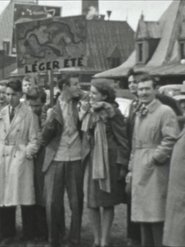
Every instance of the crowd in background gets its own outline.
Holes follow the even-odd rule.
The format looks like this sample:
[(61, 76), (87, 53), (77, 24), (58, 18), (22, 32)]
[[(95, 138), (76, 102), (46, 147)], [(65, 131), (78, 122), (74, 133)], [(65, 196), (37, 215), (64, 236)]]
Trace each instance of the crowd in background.
[[(21, 206), (22, 226), (22, 239), (28, 241), (36, 238), (41, 241), (46, 240), (51, 247), (81, 247), (81, 226), (84, 206), (88, 208), (94, 239), (92, 247), (112, 247), (110, 240), (111, 227), (114, 219), (114, 209), (118, 204), (127, 203), (127, 246), (141, 245), (143, 247), (184, 246), (185, 242), (184, 203), (185, 199), (184, 186), (184, 148), (185, 142), (181, 112), (172, 98), (156, 93), (156, 84), (154, 78), (145, 73), (136, 73), (131, 69), (128, 79), (129, 89), (134, 98), (130, 106), (128, 119), (122, 115), (116, 102), (116, 92), (113, 85), (107, 79), (92, 79), (89, 92), (81, 91), (78, 75), (74, 74), (61, 77), (57, 82), (58, 88), (54, 102), (54, 107), (48, 104), (46, 91), (40, 87), (28, 76), (21, 80), (10, 80), (5, 84), (0, 84), (0, 214), (0, 242), (6, 244), (16, 236), (16, 207)], [(69, 231), (66, 233), (64, 195), (65, 191), (67, 192), (71, 214), (71, 223)]]

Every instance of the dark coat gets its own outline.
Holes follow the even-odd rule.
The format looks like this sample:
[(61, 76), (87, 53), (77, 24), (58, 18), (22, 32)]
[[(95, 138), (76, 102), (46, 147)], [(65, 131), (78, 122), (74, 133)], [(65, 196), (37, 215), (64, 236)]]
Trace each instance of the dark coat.
[[(87, 164), (85, 176), (85, 187), (86, 197), (87, 203), (89, 207), (97, 207), (101, 206), (105, 207), (109, 206), (113, 206), (120, 203), (125, 201), (124, 186), (124, 179), (119, 181), (119, 176), (120, 168), (122, 167), (126, 169), (128, 168), (128, 163), (130, 151), (128, 143), (128, 140), (126, 128), (126, 124), (123, 116), (118, 109), (117, 109), (114, 117), (108, 119), (106, 123), (106, 132), (108, 147), (108, 153), (110, 172), (111, 189), (111, 193), (105, 192), (99, 189), (98, 181), (92, 179), (92, 165), (94, 138), (93, 131), (90, 135), (90, 140), (89, 140), (91, 144), (89, 150), (89, 154), (86, 160)], [(86, 142), (85, 150), (83, 152), (87, 154), (87, 148), (88, 146)]]

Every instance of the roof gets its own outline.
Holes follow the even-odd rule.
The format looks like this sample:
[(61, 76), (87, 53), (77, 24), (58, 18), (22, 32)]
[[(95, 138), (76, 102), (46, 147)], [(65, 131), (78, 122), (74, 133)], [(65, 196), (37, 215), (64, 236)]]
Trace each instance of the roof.
[(149, 21), (151, 22), (145, 21), (142, 19), (141, 19), (138, 25), (137, 33), (136, 35), (137, 39), (149, 38), (153, 38), (157, 39), (161, 37), (161, 32), (159, 22), (155, 22)]
[(179, 37), (180, 39), (184, 39), (185, 37), (185, 20), (183, 20), (180, 28), (180, 33)]
[(168, 8), (161, 17), (158, 22), (145, 22), (144, 20), (140, 20), (138, 27), (137, 34), (139, 35), (138, 38), (155, 37), (160, 37), (158, 45), (154, 53), (146, 65), (138, 66), (136, 63), (136, 51), (130, 55), (126, 62), (119, 66), (113, 70), (108, 70), (103, 72), (96, 75), (98, 77), (118, 77), (127, 76), (128, 68), (133, 68), (133, 67), (150, 72), (156, 75), (176, 75), (178, 74), (185, 75), (185, 66), (180, 63), (180, 59), (178, 41), (180, 35), (179, 30), (184, 36), (185, 32), (182, 33), (182, 20), (185, 20), (185, 0), (180, 0), (178, 1), (174, 0)]
[(181, 0), (180, 1), (176, 1), (174, 0), (172, 3), (160, 19), (159, 21), (161, 29), (161, 39), (152, 57), (148, 63), (147, 62), (147, 66), (158, 66), (162, 65), (166, 63), (170, 63), (171, 62), (173, 57), (174, 57), (174, 48), (177, 56), (179, 53), (178, 46), (175, 46), (175, 42), (178, 38), (178, 36), (177, 36), (180, 23), (181, 23), (181, 17), (184, 15), (185, 11), (184, 12), (185, 1)]
[(151, 75), (162, 76), (172, 76), (181, 75), (185, 75), (185, 64), (175, 63), (170, 63), (172, 64), (168, 64), (160, 66), (155, 66), (157, 67), (152, 66), (148, 66), (144, 68), (142, 67), (137, 67), (136, 65), (135, 69), (136, 71), (139, 70), (145, 71), (151, 74)]
[(134, 32), (131, 28), (126, 21), (116, 21), (94, 20), (87, 20), (87, 55), (88, 59), (87, 64), (87, 69), (98, 71), (101, 71), (109, 68), (108, 58), (112, 52), (113, 55), (115, 50), (119, 51), (121, 58), (121, 62), (124, 62), (129, 56), (134, 49)]

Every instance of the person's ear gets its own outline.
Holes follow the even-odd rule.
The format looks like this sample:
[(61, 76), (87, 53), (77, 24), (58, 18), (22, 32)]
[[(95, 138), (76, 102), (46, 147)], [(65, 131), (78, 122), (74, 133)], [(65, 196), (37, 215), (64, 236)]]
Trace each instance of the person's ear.
[(71, 87), (71, 85), (65, 84), (63, 84), (63, 90), (67, 89)]

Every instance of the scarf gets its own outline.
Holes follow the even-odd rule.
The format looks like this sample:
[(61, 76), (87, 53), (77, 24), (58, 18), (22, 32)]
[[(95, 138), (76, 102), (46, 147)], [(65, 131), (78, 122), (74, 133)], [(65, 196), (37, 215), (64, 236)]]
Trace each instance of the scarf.
[(98, 180), (99, 182), (100, 189), (104, 191), (109, 193), (111, 192), (110, 179), (109, 159), (108, 156), (108, 146), (106, 132), (106, 128), (105, 124), (101, 121), (98, 121), (96, 124), (94, 132), (94, 142), (92, 166), (93, 168), (92, 173), (92, 177), (94, 180)]
[(100, 189), (108, 193), (111, 193), (110, 174), (109, 162), (108, 145), (106, 133), (106, 123), (107, 119), (113, 117), (115, 113), (113, 106), (111, 104), (104, 102), (99, 102), (96, 106), (92, 107), (90, 111), (84, 116), (82, 124), (82, 131), (86, 132), (91, 129), (93, 124), (94, 130), (94, 144), (92, 154), (92, 179), (96, 180), (100, 183), (99, 184)]

